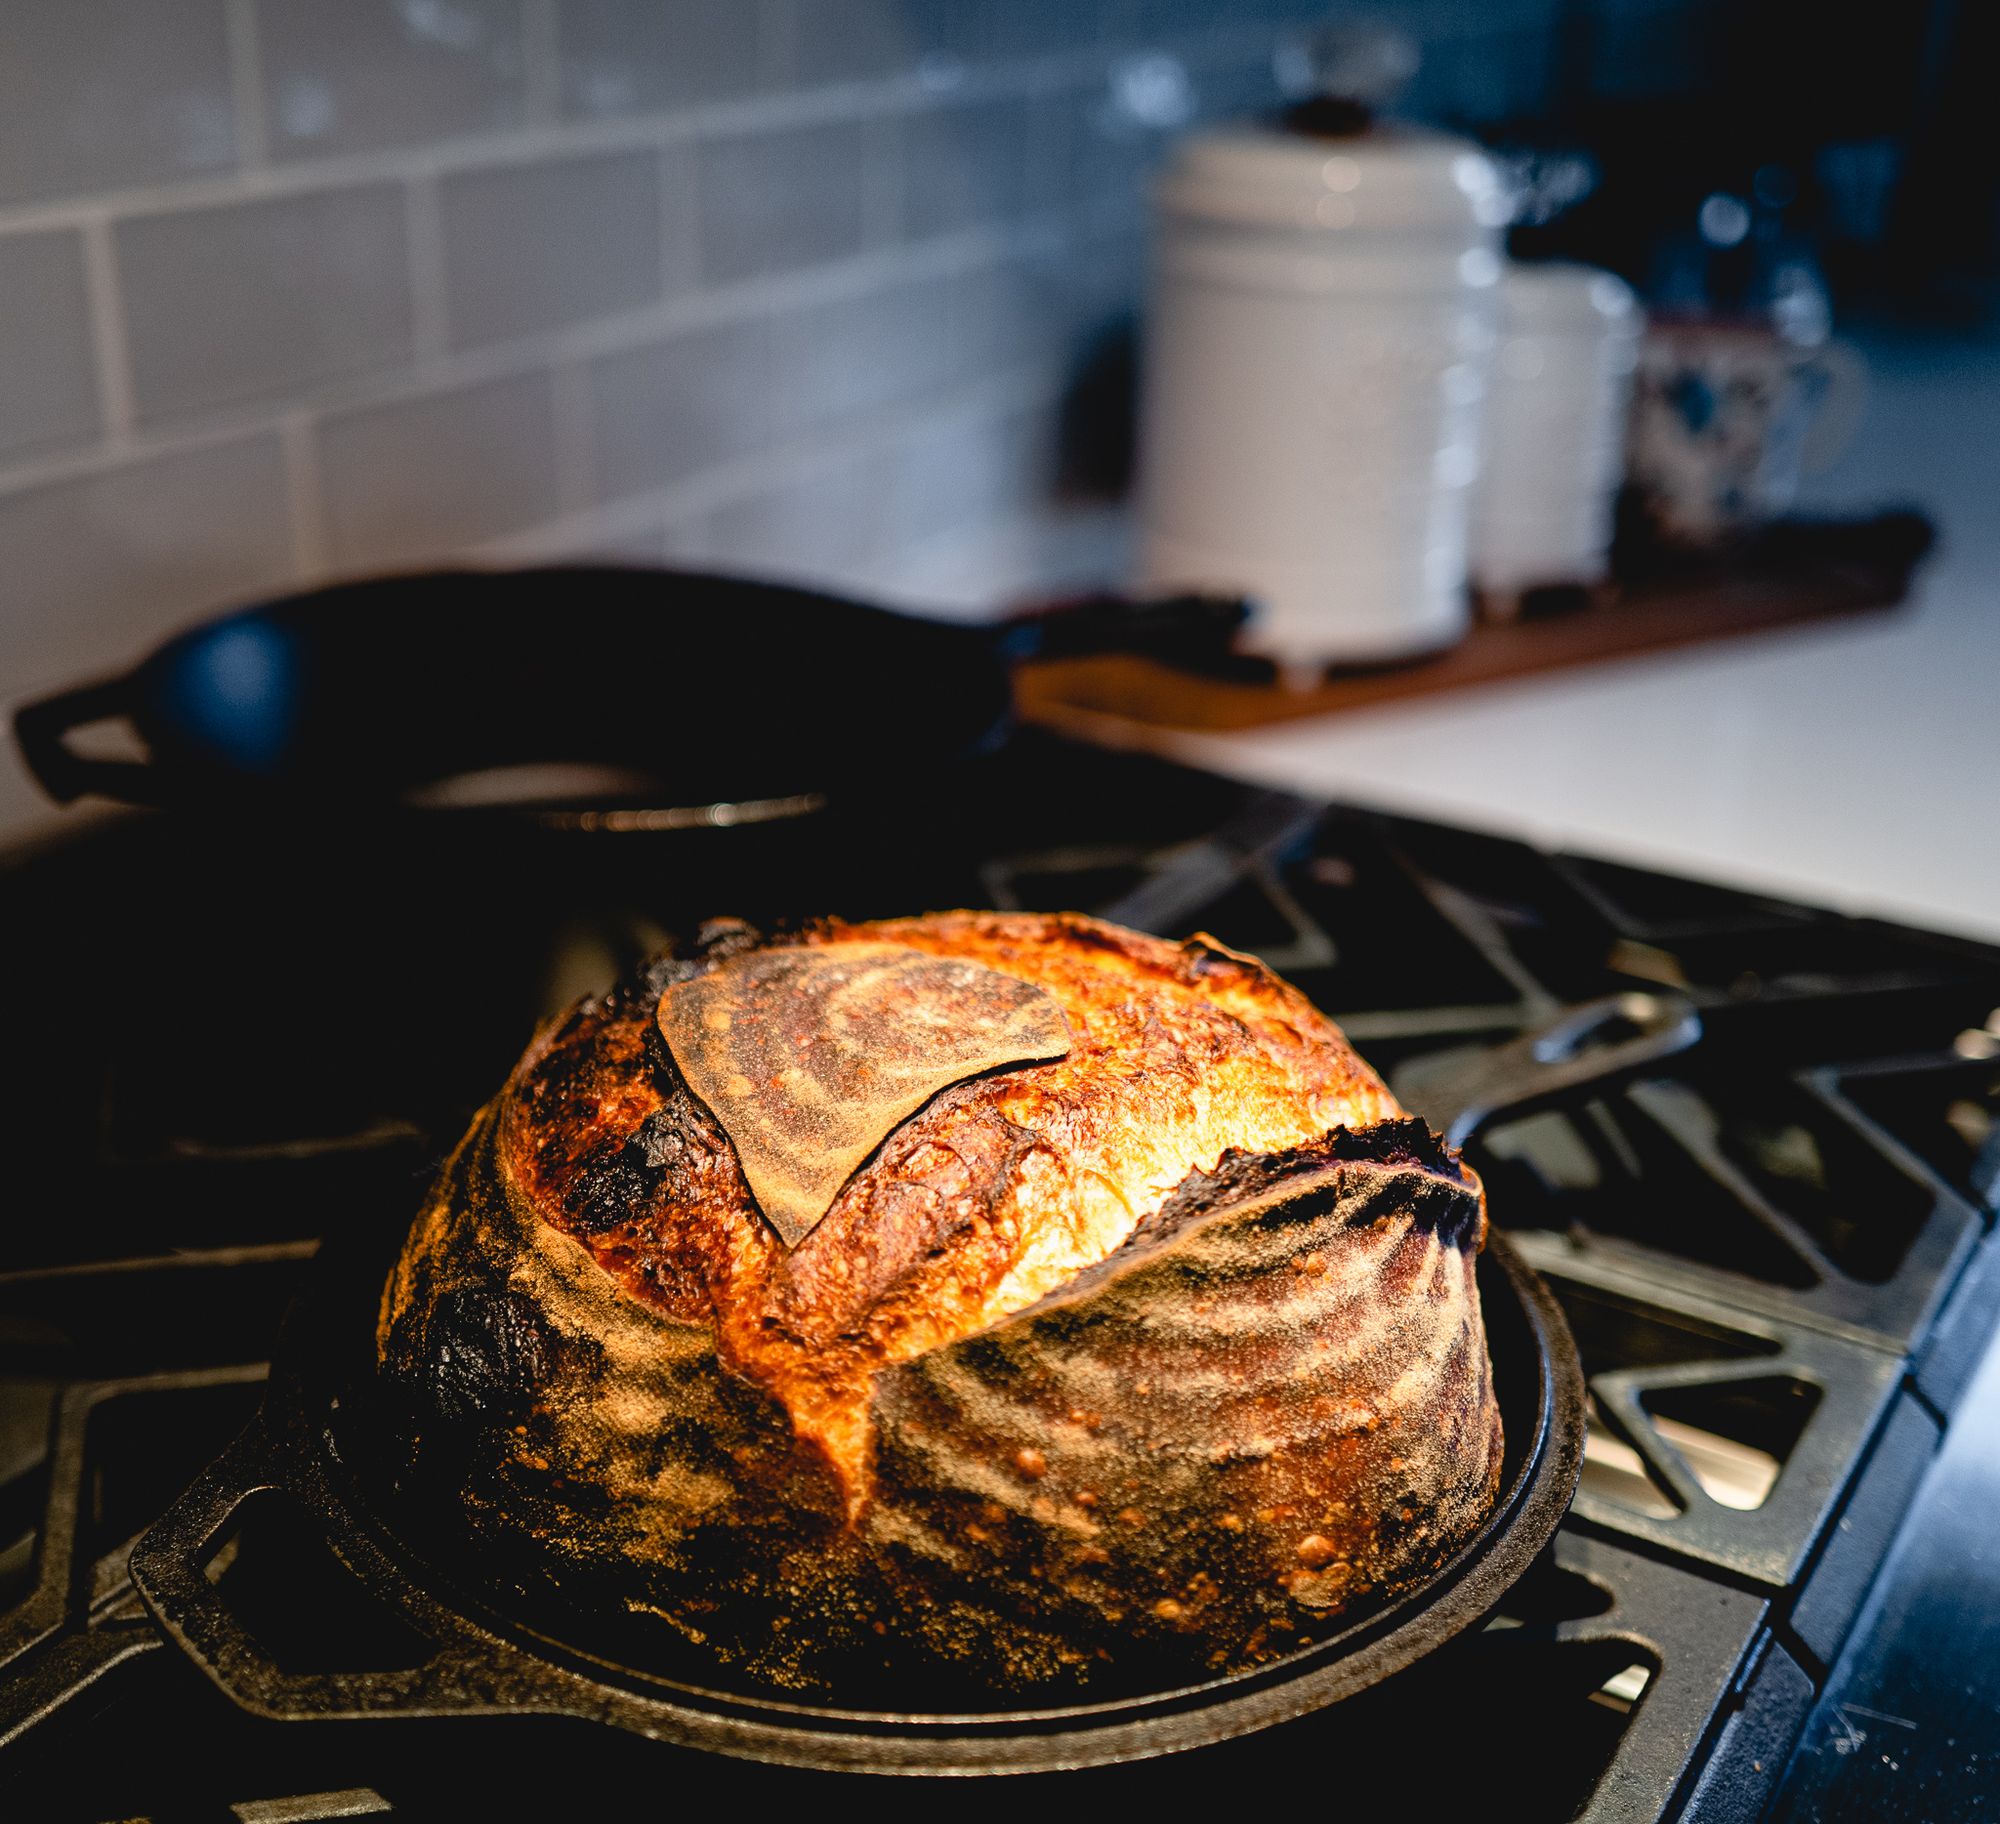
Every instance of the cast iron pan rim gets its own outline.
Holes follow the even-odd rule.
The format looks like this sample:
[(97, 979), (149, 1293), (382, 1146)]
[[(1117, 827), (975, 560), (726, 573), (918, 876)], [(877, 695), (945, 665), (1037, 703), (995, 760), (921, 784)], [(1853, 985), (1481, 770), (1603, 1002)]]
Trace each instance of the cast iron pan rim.
[[(237, 1704), (275, 1718), (527, 1710), (584, 1717), (685, 1746), (797, 1767), (910, 1775), (971, 1775), (1074, 1769), (1195, 1748), (1300, 1717), (1379, 1683), (1485, 1617), (1540, 1553), (1566, 1513), (1580, 1471), (1584, 1428), (1584, 1379), (1564, 1320), (1547, 1288), (1498, 1232), (1489, 1232), (1481, 1288), (1488, 1326), (1524, 1330), (1534, 1387), (1501, 1396), (1506, 1423), (1532, 1427), (1515, 1471), (1480, 1530), (1427, 1585), (1337, 1634), (1271, 1665), (1188, 1686), (1050, 1708), (963, 1712), (857, 1711), (700, 1687), (601, 1659), (511, 1617), (415, 1552), (363, 1495), (333, 1433), (339, 1394), (291, 1324), (263, 1410), (238, 1442), (148, 1533), (131, 1556), (135, 1584), (167, 1632)], [(313, 1519), (347, 1569), (441, 1647), (416, 1673), (282, 1674), (228, 1618), (204, 1570), (238, 1505), (272, 1487), (289, 1493)], [(1494, 1294), (1505, 1290), (1510, 1308), (1496, 1315)]]

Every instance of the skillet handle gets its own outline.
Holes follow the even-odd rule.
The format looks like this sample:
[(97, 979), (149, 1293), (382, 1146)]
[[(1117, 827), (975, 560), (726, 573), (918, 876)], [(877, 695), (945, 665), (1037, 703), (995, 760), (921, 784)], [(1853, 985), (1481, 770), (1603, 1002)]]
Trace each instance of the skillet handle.
[(91, 759), (72, 748), (65, 737), (90, 724), (129, 716), (135, 695), (131, 678), (121, 678), (78, 687), (18, 707), (13, 718), (16, 741), (25, 763), (45, 792), (60, 805), (93, 792), (141, 805), (158, 802), (156, 768), (141, 762)]
[(129, 1558), (132, 1582), (160, 1627), (236, 1704), (260, 1716), (286, 1721), (375, 1715), (563, 1711), (562, 1678), (541, 1667), (530, 1677), (513, 1647), (412, 1591), (403, 1591), (390, 1613), (410, 1637), (408, 1654), (383, 1653), (403, 1663), (379, 1668), (319, 1670), (288, 1667), (261, 1642), (231, 1604), (227, 1578), (210, 1575), (238, 1531), (256, 1521), (245, 1509), (264, 1499), (289, 1502), (291, 1519), (315, 1528), (322, 1548), (331, 1551), (307, 1490), (292, 1485), (300, 1472), (311, 1477), (267, 1431), (260, 1415), (137, 1542)]
[(1604, 1088), (1639, 1074), (1696, 1044), (1703, 1029), (1695, 1006), (1682, 995), (1628, 992), (1573, 1006), (1542, 1027), (1496, 1048), (1415, 1060), (1396, 1076), (1396, 1093), (1459, 1148), (1498, 1119), (1526, 1113), (1580, 1092)]

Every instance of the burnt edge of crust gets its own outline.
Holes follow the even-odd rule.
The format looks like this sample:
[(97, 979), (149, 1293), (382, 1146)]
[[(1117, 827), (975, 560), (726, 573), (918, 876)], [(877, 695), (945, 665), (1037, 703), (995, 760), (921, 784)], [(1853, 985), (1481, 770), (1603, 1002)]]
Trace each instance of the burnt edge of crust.
[(1357, 1129), (1341, 1126), (1312, 1141), (1276, 1152), (1251, 1152), (1231, 1147), (1212, 1171), (1193, 1170), (1164, 1200), (1151, 1222), (1155, 1224), (1207, 1213), (1221, 1204), (1278, 1190), (1288, 1179), (1344, 1162), (1420, 1170), (1471, 1191), (1478, 1187), (1457, 1153), (1418, 1116), (1402, 1116)]

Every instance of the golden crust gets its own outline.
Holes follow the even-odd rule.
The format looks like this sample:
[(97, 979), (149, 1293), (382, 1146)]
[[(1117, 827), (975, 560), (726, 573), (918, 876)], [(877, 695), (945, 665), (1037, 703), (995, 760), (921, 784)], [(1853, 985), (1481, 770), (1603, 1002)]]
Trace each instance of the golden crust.
[[(716, 1659), (801, 1690), (828, 1690), (859, 1664), (958, 1666), (975, 1685), (1084, 1685), (1140, 1652), (1188, 1671), (1227, 1669), (1279, 1655), (1346, 1610), (1413, 1586), (1477, 1528), (1499, 1484), (1501, 1439), (1472, 1272), (1485, 1221), (1479, 1182), (1390, 1096), (1329, 1021), (1260, 964), (1203, 938), (1176, 946), (1081, 917), (960, 912), (860, 925), (829, 923), (775, 941), (726, 925), (540, 1036), (447, 1166), (385, 1289), (377, 1343), (387, 1382), (416, 1393), (416, 1425), (482, 1539), (529, 1541), (567, 1592), (587, 1570)], [(662, 992), (750, 946), (862, 941), (956, 957), (1036, 984), (1059, 1002), (1072, 1039), (1067, 1055), (954, 1084), (893, 1131), (793, 1251), (763, 1222), (723, 1129), (681, 1080), (653, 1021)], [(440, 1455), (441, 1419), (472, 1430)]]
[[(626, 1289), (676, 1316), (714, 1321), (724, 1363), (779, 1397), (800, 1432), (819, 1441), (854, 1496), (865, 1481), (867, 1392), (874, 1374), (1025, 1307), (1112, 1251), (1192, 1171), (1212, 1169), (1225, 1151), (1278, 1152), (1341, 1126), (1359, 1131), (1403, 1112), (1330, 1021), (1263, 965), (1202, 937), (1178, 946), (1081, 916), (958, 912), (853, 925), (826, 921), (780, 943), (876, 942), (969, 961), (1042, 987), (1061, 1005), (1073, 1039), (1064, 1058), (955, 1085), (902, 1125), (855, 1175), (796, 1251), (763, 1220), (721, 1127), (677, 1082), (661, 1083), (644, 1004), (585, 1006), (525, 1059), (501, 1100), (500, 1153), (512, 1180), (544, 1221), (579, 1238)], [(637, 1149), (661, 1161), (647, 1182), (634, 1161), (627, 1174), (638, 1194), (621, 1220), (594, 1219), (595, 1178)]]

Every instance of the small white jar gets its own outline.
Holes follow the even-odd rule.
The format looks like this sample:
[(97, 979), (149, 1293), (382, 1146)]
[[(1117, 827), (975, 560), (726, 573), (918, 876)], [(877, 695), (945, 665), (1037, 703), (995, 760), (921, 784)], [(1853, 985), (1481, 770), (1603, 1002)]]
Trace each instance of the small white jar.
[(1615, 497), (1623, 476), (1624, 438), (1644, 318), (1631, 289), (1611, 274), (1578, 264), (1508, 265), (1501, 278), (1499, 338), (1489, 385), (1485, 459), (1475, 498), (1470, 566), (1475, 584), (1502, 604), (1543, 585), (1596, 583), (1607, 576)]
[(1334, 661), (1387, 661), (1450, 645), (1466, 628), (1466, 554), (1505, 201), (1493, 165), (1469, 142), (1390, 126), (1340, 139), (1245, 128), (1190, 137), (1162, 180), (1141, 425), (1141, 580), (1146, 587), (1242, 591), (1260, 606), (1243, 644), (1303, 677)]

